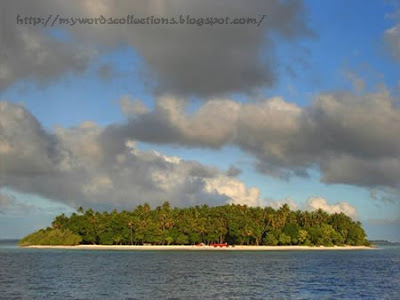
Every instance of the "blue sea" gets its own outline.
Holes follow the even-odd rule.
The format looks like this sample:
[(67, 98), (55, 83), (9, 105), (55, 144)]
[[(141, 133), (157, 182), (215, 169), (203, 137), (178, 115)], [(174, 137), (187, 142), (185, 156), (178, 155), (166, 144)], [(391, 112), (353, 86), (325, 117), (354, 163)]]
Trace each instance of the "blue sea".
[(105, 251), (22, 249), (17, 247), (15, 242), (1, 242), (0, 247), (0, 299), (181, 299), (363, 299), (400, 299), (400, 247), (383, 247), (378, 250), (364, 251), (283, 251), (257, 252), (169, 251)]

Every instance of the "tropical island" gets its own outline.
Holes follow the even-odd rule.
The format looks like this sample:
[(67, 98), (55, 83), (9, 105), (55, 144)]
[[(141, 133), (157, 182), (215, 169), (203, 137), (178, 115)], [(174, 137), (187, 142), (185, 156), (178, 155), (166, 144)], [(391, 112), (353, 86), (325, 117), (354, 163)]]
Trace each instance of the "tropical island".
[(190, 245), (204, 246), (217, 245), (244, 246), (290, 246), (295, 247), (306, 246), (310, 247), (319, 246), (331, 247), (335, 246), (370, 246), (360, 222), (354, 221), (343, 213), (329, 214), (323, 210), (309, 211), (291, 210), (286, 203), (277, 210), (270, 207), (249, 207), (245, 205), (229, 205), (210, 207), (206, 205), (182, 208), (172, 207), (168, 201), (152, 210), (148, 204), (140, 205), (131, 211), (96, 212), (91, 209), (85, 210), (81, 207), (69, 217), (64, 214), (55, 217), (50, 227), (39, 230), (25, 237), (19, 241), (19, 246), (37, 246), (116, 245), (147, 245), (157, 246)]

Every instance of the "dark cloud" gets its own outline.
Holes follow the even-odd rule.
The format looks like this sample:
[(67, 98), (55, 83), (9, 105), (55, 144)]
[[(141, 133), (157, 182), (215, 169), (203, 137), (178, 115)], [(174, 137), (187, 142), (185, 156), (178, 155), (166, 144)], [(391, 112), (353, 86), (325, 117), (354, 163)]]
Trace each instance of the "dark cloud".
[(162, 98), (157, 101), (154, 110), (143, 109), (138, 113), (129, 114), (127, 124), (111, 127), (114, 136), (130, 137), (148, 142), (174, 144), (195, 147), (205, 147), (218, 148), (228, 145), (236, 145), (257, 158), (257, 169), (264, 173), (288, 179), (291, 175), (306, 176), (308, 167), (318, 166), (322, 172), (322, 180), (328, 183), (341, 183), (371, 187), (389, 187), (400, 189), (400, 159), (400, 110), (394, 98), (386, 89), (371, 93), (353, 94), (349, 92), (318, 94), (311, 106), (303, 108), (279, 98), (268, 99), (260, 102), (242, 104), (232, 100), (210, 100), (193, 113), (187, 113), (183, 102), (169, 98)]
[(48, 34), (42, 26), (18, 25), (16, 18), (18, 14), (29, 17), (34, 16), (40, 16), (47, 17), (49, 13), (57, 12), (57, 5), (60, 1), (40, 1), (34, 2), (17, 0), (12, 2), (6, 2), (2, 1), (0, 4), (1, 18), (0, 29), (0, 91), (12, 85), (21, 80), (31, 80), (41, 85), (43, 85), (60, 77), (68, 72), (79, 73), (85, 70), (95, 53), (83, 44), (72, 43), (68, 43)]
[[(255, 89), (271, 85), (275, 80), (276, 74), (275, 70), (274, 37), (280, 37), (287, 41), (312, 34), (306, 25), (305, 12), (302, 1), (256, 0), (250, 5), (242, 1), (224, 0), (220, 1), (170, 0), (167, 5), (160, 1), (118, 1), (118, 5), (111, 1), (88, 0), (63, 2), (59, 1), (42, 0), (34, 2), (18, 0), (11, 2), (2, 2), (0, 9), (4, 12), (0, 30), (3, 55), (0, 66), (0, 88), (4, 89), (21, 79), (51, 80), (69, 71), (79, 72), (85, 70), (91, 58), (122, 46), (131, 46), (144, 60), (147, 70), (141, 73), (152, 77), (157, 92), (179, 95), (194, 95), (206, 97), (234, 92), (251, 92)], [(16, 24), (17, 13), (23, 16), (41, 16), (45, 18), (50, 14), (58, 14), (62, 17), (101, 17), (124, 17), (128, 14), (133, 14), (137, 17), (157, 16), (162, 17), (178, 17), (183, 14), (195, 17), (257, 17), (266, 16), (261, 26), (247, 25), (194, 26), (186, 25), (78, 25), (61, 27), (69, 33), (69, 39), (57, 38), (44, 28)], [(107, 68), (102, 68), (100, 74), (108, 74)]]
[(60, 162), (67, 159), (68, 153), (59, 148), (59, 144), (54, 136), (44, 131), (39, 123), (24, 107), (6, 102), (0, 102), (0, 143), (1, 171), (11, 176), (15, 174), (26, 176), (37, 176), (50, 173), (54, 171), (54, 165), (59, 165)]
[[(165, 143), (174, 143), (195, 146), (218, 148), (230, 142), (234, 136), (235, 132), (234, 124), (237, 119), (237, 115), (240, 108), (240, 104), (231, 100), (221, 101), (209, 101), (194, 114), (187, 115), (185, 111), (187, 103), (179, 99), (168, 97), (163, 97), (159, 98), (153, 111), (150, 111), (142, 102), (139, 106), (137, 100), (133, 102), (129, 105), (125, 96), (123, 105), (121, 105), (122, 111), (129, 111), (128, 117), (130, 121), (126, 124), (114, 125), (108, 127), (106, 130), (110, 135), (119, 139), (134, 136), (141, 141)], [(140, 110), (132, 108), (140, 106)]]

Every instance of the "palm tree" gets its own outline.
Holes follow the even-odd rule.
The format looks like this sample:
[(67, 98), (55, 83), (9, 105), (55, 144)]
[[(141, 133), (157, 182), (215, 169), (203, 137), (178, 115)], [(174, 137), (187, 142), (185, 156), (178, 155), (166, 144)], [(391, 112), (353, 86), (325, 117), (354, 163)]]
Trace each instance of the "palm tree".
[(130, 244), (133, 245), (133, 227), (132, 229), (133, 225), (133, 223), (134, 222), (130, 221), (128, 222), (128, 226), (130, 230)]

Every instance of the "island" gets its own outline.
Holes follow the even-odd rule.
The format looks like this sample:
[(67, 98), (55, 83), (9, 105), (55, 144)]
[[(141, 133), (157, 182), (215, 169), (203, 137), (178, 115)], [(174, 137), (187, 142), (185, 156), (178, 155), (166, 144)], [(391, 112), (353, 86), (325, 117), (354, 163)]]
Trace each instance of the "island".
[(371, 240), (370, 243), (376, 246), (390, 246), (388, 247), (392, 246), (393, 247), (400, 246), (400, 242), (393, 242), (386, 240)]
[(114, 249), (125, 250), (129, 249), (176, 250), (180, 249), (195, 250), (209, 249), (224, 250), (266, 250), (279, 249), (290, 250), (313, 249), (317, 250), (328, 249), (363, 249), (371, 246), (360, 221), (353, 220), (343, 213), (336, 213), (330, 214), (322, 210), (310, 211), (293, 210), (286, 204), (277, 209), (270, 207), (252, 207), (234, 204), (212, 207), (205, 205), (190, 207), (172, 207), (168, 201), (152, 209), (148, 203), (138, 206), (132, 210), (98, 212), (91, 209), (85, 210), (81, 207), (69, 216), (62, 214), (55, 217), (50, 227), (39, 230), (21, 239), (18, 244), (23, 247), (39, 248), (43, 247), (85, 249)]

